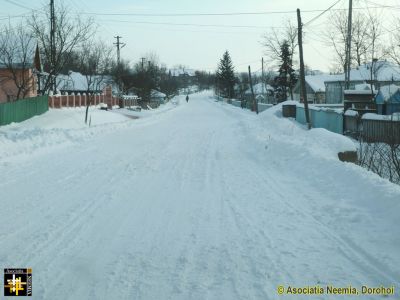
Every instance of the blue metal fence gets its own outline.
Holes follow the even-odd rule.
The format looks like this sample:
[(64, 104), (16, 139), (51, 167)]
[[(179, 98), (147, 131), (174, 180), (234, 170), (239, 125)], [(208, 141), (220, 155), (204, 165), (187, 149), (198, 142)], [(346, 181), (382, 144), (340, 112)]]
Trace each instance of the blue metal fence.
[[(339, 113), (339, 112), (332, 109), (322, 108), (316, 108), (310, 107), (309, 111), (310, 111), (311, 126), (314, 128), (324, 128), (334, 133), (343, 134), (343, 113)], [(306, 124), (305, 113), (304, 107), (298, 106), (296, 108), (296, 121), (302, 124)]]

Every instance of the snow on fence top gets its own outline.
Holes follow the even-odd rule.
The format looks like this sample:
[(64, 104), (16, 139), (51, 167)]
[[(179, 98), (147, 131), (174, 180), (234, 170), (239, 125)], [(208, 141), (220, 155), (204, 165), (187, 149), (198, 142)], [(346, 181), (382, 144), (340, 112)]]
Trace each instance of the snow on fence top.
[[(340, 114), (344, 113), (343, 112), (343, 105), (333, 104), (322, 104), (318, 105), (314, 104), (309, 104), (308, 106), (310, 110), (320, 111), (333, 112)], [(296, 102), (297, 106), (303, 108), (304, 108), (304, 104), (302, 103)], [(286, 103), (285, 101), (284, 104)]]
[(400, 113), (395, 113), (392, 115), (380, 115), (373, 113), (367, 113), (362, 116), (363, 121), (364, 120), (378, 120), (395, 121), (400, 121)]
[(343, 114), (346, 116), (354, 116), (352, 117), (358, 116), (358, 112), (350, 109), (349, 109)]

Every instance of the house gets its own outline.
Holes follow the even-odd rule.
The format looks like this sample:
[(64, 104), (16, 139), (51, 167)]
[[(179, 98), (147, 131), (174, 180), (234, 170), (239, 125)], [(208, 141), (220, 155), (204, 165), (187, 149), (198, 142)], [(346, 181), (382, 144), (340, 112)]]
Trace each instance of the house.
[(375, 100), (377, 107), (378, 114), (386, 115), (390, 115), (396, 112), (400, 112), (400, 86), (392, 84), (390, 85), (382, 86), (379, 91), (375, 99)]
[[(319, 73), (314, 75), (306, 75), (305, 77), (306, 87), (307, 99), (309, 103), (321, 104), (325, 104), (325, 81), (332, 79), (332, 75)], [(293, 96), (294, 100), (300, 101), (301, 96), (301, 83), (299, 79), (293, 89)]]
[(88, 93), (101, 93), (106, 86), (112, 86), (113, 93), (118, 93), (118, 87), (110, 76), (106, 75), (101, 75), (85, 76), (78, 72), (69, 71), (66, 75), (61, 74), (57, 76), (56, 80), (57, 86), (57, 90), (63, 94), (67, 94)]
[[(274, 103), (275, 99), (274, 98), (274, 88), (268, 84), (264, 84), (261, 82), (256, 84), (253, 87), (254, 95), (257, 101), (261, 103)], [(251, 87), (244, 92), (244, 100), (249, 102), (253, 101)]]
[(19, 99), (33, 97), (37, 96), (37, 80), (36, 76), (41, 69), (41, 61), (39, 53), (39, 49), (37, 43), (32, 40), (28, 40), (25, 42), (20, 38), (14, 42), (12, 38), (7, 40), (4, 44), (0, 45), (0, 103), (13, 101)]
[[(376, 61), (378, 62), (368, 63), (351, 70), (350, 73), (350, 84), (349, 88), (354, 90), (356, 85), (367, 83), (373, 84), (376, 90), (383, 86), (393, 84), (400, 84), (400, 67), (397, 65), (387, 61)], [(343, 103), (344, 99), (345, 81), (345, 74), (340, 74), (338, 75), (334, 75), (325, 81), (325, 93), (326, 103), (331, 104)]]
[(151, 90), (150, 97), (150, 106), (153, 108), (157, 107), (161, 104), (162, 104), (166, 103), (167, 99), (167, 95), (159, 91), (155, 90)]
[(173, 77), (194, 77), (195, 75), (195, 70), (191, 69), (189, 69), (182, 67), (183, 68), (178, 68), (170, 69), (169, 72)]
[(195, 83), (195, 74), (196, 76), (195, 70), (182, 67), (171, 69), (169, 71), (169, 75), (173, 77), (177, 80), (179, 86), (182, 87), (186, 87)]

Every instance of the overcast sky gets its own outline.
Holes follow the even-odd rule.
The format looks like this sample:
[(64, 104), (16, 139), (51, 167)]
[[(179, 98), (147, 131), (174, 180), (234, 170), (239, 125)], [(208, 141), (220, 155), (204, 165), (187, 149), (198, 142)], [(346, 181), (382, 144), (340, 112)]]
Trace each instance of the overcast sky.
[[(114, 36), (120, 35), (127, 46), (120, 51), (123, 58), (135, 62), (148, 52), (155, 52), (161, 61), (171, 67), (180, 63), (191, 68), (214, 71), (224, 51), (228, 50), (231, 54), (236, 71), (245, 71), (250, 63), (254, 71), (261, 68), (261, 56), (265, 57), (267, 66), (273, 67), (266, 57), (261, 43), (263, 34), (273, 27), (281, 27), (288, 19), (297, 24), (295, 11), (299, 7), (303, 12), (303, 24), (320, 14), (320, 12), (305, 12), (309, 10), (325, 10), (333, 4), (336, 0), (248, 0), (244, 1), (228, 0), (141, 0), (83, 0), (64, 0), (63, 3), (69, 6), (72, 13), (93, 12), (98, 26), (98, 36), (111, 45), (115, 41)], [(326, 71), (332, 66), (332, 52), (322, 41), (324, 28), (329, 19), (328, 12), (305, 28), (305, 61), (311, 68)], [(29, 13), (28, 8), (41, 9), (49, 1), (15, 0), (0, 0), (0, 19), (8, 16)], [(399, 9), (378, 9), (387, 27), (393, 28), (394, 14), (400, 13), (400, 0), (355, 0), (354, 7), (375, 7), (379, 5), (397, 5)], [(254, 15), (208, 16), (176, 16), (100, 15), (103, 14), (140, 14), (233, 13), (260, 12), (276, 12), (279, 11), (292, 11), (288, 13)], [(334, 8), (346, 8), (349, 0), (341, 0)], [(1, 23), (5, 24), (9, 20), (3, 19)], [(15, 23), (17, 17), (10, 20)]]

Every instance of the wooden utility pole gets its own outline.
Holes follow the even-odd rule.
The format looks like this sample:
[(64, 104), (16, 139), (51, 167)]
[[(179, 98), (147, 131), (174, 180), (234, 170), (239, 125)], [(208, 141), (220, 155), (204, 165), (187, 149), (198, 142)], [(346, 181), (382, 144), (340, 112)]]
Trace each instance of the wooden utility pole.
[(248, 66), (249, 78), (249, 82), (252, 94), (253, 101), (253, 105), (254, 109), (258, 115), (258, 105), (256, 101), (256, 99), (254, 93), (252, 81), (251, 72), (251, 68), (252, 67)]
[(262, 94), (264, 98), (265, 92), (265, 85), (264, 70), (264, 59), (262, 56)]
[(300, 9), (297, 9), (298, 29), (298, 42), (299, 46), (300, 64), (300, 74), (301, 92), (301, 96), (303, 100), (304, 104), (306, 121), (308, 128), (309, 129), (311, 129), (311, 124), (309, 115), (308, 102), (306, 90), (305, 77), (305, 72), (303, 55), (302, 34), (302, 23), (301, 18)]
[(349, 89), (350, 87), (350, 80), (351, 60), (351, 49), (352, 29), (352, 0), (349, 0), (348, 24), (347, 32), (346, 49), (346, 53), (345, 74), (345, 89)]
[(56, 28), (55, 11), (54, 0), (50, 0), (50, 53), (51, 69), (52, 69), (50, 73), (51, 78), (50, 79), (50, 88), (55, 94), (56, 90), (55, 66), (56, 64), (56, 43), (55, 36)]

